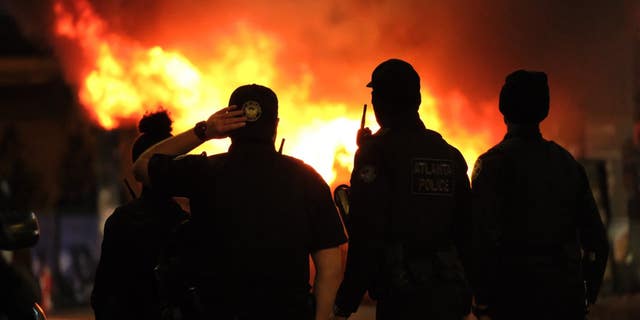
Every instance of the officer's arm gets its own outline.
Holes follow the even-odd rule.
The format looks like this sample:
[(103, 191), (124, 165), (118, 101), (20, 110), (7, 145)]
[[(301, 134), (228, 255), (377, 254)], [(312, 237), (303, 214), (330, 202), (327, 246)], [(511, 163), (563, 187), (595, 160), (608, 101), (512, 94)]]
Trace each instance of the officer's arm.
[(315, 320), (330, 319), (336, 294), (342, 278), (342, 261), (339, 247), (333, 247), (331, 248), (323, 249), (316, 251), (311, 254), (316, 270), (316, 275), (314, 283), (314, 293), (316, 300), (316, 309)]
[(386, 225), (385, 212), (388, 208), (389, 199), (388, 184), (382, 168), (382, 161), (373, 144), (369, 144), (357, 151), (354, 163), (354, 168), (351, 178), (350, 209), (350, 231), (346, 267), (344, 279), (338, 291), (336, 299), (336, 315), (348, 315), (356, 311), (365, 293), (370, 287), (372, 275), (372, 271), (376, 266), (373, 258), (375, 253), (376, 243), (381, 242), (381, 233)]
[(205, 140), (201, 140), (191, 129), (177, 135), (164, 140), (149, 148), (138, 158), (134, 164), (133, 169), (134, 175), (137, 180), (148, 186), (152, 184), (151, 183), (148, 172), (148, 165), (150, 160), (154, 154), (178, 155), (185, 154), (197, 147), (205, 141), (214, 138), (223, 138), (227, 136), (230, 131), (244, 126), (246, 122), (246, 117), (244, 117), (242, 110), (233, 111), (236, 106), (231, 106), (222, 109), (211, 115), (207, 121), (207, 127), (205, 133)]
[(606, 231), (602, 222), (585, 173), (581, 166), (581, 190), (579, 218), (580, 228), (580, 240), (584, 251), (583, 262), (584, 277), (587, 284), (587, 297), (590, 304), (595, 303), (602, 281), (606, 267), (609, 251), (608, 239)]
[(455, 172), (455, 192), (454, 196), (455, 202), (453, 234), (455, 238), (456, 246), (465, 269), (469, 268), (471, 257), (471, 234), (472, 227), (471, 204), (471, 192), (469, 180), (467, 173), (467, 164), (462, 155), (458, 154), (458, 159)]
[(348, 317), (352, 313), (356, 312), (363, 297), (368, 288), (369, 269), (374, 267), (367, 258), (367, 246), (359, 244), (357, 241), (350, 240), (348, 249), (346, 267), (343, 281), (340, 285), (336, 298), (335, 307), (336, 316)]
[(340, 218), (332, 199), (329, 187), (319, 174), (309, 166), (311, 180), (306, 183), (307, 187), (305, 201), (310, 224), (309, 226), (310, 236), (309, 249), (316, 268), (316, 275), (314, 283), (314, 293), (316, 300), (316, 309), (315, 320), (328, 319), (332, 316), (332, 309), (338, 287), (342, 279), (342, 257), (339, 246), (346, 243), (346, 238)]

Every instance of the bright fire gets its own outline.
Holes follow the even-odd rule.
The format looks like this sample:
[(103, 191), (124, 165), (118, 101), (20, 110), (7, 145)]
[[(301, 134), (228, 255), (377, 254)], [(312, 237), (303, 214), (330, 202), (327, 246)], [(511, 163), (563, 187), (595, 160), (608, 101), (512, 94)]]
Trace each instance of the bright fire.
[[(146, 47), (127, 37), (110, 31), (107, 24), (98, 16), (87, 0), (79, 0), (71, 2), (55, 2), (56, 36), (59, 40), (69, 42), (80, 49), (86, 60), (77, 77), (80, 102), (106, 130), (133, 123), (147, 111), (162, 106), (169, 109), (174, 120), (174, 130), (180, 132), (189, 129), (197, 122), (206, 118), (214, 111), (226, 105), (229, 94), (239, 85), (257, 83), (271, 87), (278, 95), (280, 103), (280, 115), (279, 136), (286, 138), (284, 153), (300, 158), (312, 166), (332, 185), (348, 182), (356, 149), (355, 135), (360, 123), (361, 104), (355, 105), (351, 102), (329, 101), (311, 101), (309, 92), (315, 79), (309, 71), (300, 77), (302, 81), (288, 81), (282, 78), (275, 66), (275, 60), (285, 43), (277, 36), (255, 28), (248, 24), (239, 22), (227, 37), (219, 41), (220, 52), (211, 52), (210, 62), (196, 64), (179, 51), (158, 46)], [(429, 93), (423, 82), (421, 116), (427, 126), (442, 133), (449, 142), (460, 149), (471, 166), (479, 154), (495, 142), (495, 130), (468, 131), (464, 125), (442, 117), (438, 108), (446, 102), (447, 108), (453, 108), (453, 114), (464, 114), (470, 103), (459, 92), (441, 100)], [(225, 151), (229, 142), (215, 141), (204, 147), (210, 154)], [(368, 112), (367, 123), (373, 130), (377, 129), (373, 112)], [(366, 90), (362, 87), (355, 87), (354, 92)], [(369, 75), (363, 76), (363, 84)]]

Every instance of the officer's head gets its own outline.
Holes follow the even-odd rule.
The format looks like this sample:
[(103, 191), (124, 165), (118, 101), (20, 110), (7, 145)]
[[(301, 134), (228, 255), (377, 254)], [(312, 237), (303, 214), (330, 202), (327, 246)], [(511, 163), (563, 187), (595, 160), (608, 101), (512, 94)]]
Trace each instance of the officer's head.
[(513, 124), (537, 124), (547, 117), (549, 110), (549, 89), (547, 80), (547, 76), (544, 72), (520, 70), (518, 70), (506, 76), (505, 83), (500, 91), (499, 110), (504, 116), (505, 122)]
[(146, 114), (139, 122), (138, 128), (141, 135), (137, 138), (133, 145), (132, 152), (132, 159), (134, 163), (144, 151), (150, 147), (163, 140), (172, 136), (171, 132), (172, 130), (172, 121), (166, 111), (158, 111), (160, 112)]
[(399, 119), (403, 119), (417, 115), (417, 111), (421, 102), (420, 87), (420, 77), (411, 64), (399, 59), (390, 59), (378, 65), (374, 70), (371, 77), (371, 81), (366, 86), (372, 88), (372, 102), (377, 121), (382, 127), (389, 127), (389, 125)]
[(256, 141), (274, 142), (276, 133), (278, 121), (278, 100), (276, 95), (271, 89), (260, 85), (252, 84), (238, 87), (230, 96), (229, 105), (236, 105), (239, 110), (243, 110), (247, 120), (245, 126), (235, 130), (230, 133), (231, 142)]

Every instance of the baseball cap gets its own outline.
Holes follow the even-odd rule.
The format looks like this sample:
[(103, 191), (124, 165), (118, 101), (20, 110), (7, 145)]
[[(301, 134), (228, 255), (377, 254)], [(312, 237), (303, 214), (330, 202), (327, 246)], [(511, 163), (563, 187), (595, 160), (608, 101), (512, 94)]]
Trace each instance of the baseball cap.
[(278, 100), (276, 95), (270, 88), (255, 84), (241, 86), (234, 90), (230, 97), (229, 105), (236, 105), (239, 110), (243, 110), (247, 120), (245, 126), (235, 130), (234, 137), (268, 137), (272, 134), (278, 119)]
[(390, 59), (383, 62), (376, 67), (372, 73), (371, 80), (366, 86), (371, 88), (398, 89), (405, 91), (420, 90), (420, 77), (411, 64), (405, 61), (398, 59)]

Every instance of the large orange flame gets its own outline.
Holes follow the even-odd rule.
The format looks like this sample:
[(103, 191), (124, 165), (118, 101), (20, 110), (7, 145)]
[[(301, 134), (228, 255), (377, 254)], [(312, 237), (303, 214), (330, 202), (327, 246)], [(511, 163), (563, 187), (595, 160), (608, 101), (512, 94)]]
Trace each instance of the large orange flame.
[[(70, 42), (80, 50), (85, 59), (78, 77), (80, 102), (103, 128), (112, 129), (139, 119), (145, 112), (161, 106), (169, 109), (175, 121), (174, 129), (181, 131), (191, 128), (193, 124), (208, 117), (212, 112), (225, 105), (228, 96), (237, 86), (249, 83), (257, 83), (271, 87), (277, 92), (280, 102), (280, 116), (279, 135), (286, 138), (285, 153), (302, 159), (316, 169), (330, 185), (347, 182), (356, 148), (355, 135), (360, 123), (360, 106), (338, 101), (311, 101), (310, 90), (314, 80), (313, 74), (306, 70), (297, 82), (288, 81), (280, 76), (275, 61), (282, 46), (278, 36), (257, 29), (246, 23), (239, 22), (226, 37), (219, 40), (220, 52), (212, 52), (209, 62), (196, 64), (179, 51), (158, 46), (145, 47), (124, 35), (112, 33), (86, 0), (78, 0), (71, 2), (56, 2), (54, 6), (56, 35), (59, 39)], [(442, 116), (439, 111), (439, 105), (447, 104), (448, 114), (464, 114), (469, 105), (462, 94), (458, 93), (444, 99), (436, 99), (423, 85), (421, 115), (430, 128), (442, 132), (447, 140), (460, 149), (468, 161), (472, 161), (495, 140), (495, 132), (490, 129), (471, 132), (464, 125)], [(212, 153), (224, 151), (228, 142), (216, 141), (202, 147)], [(367, 123), (375, 130), (373, 112), (368, 112)], [(361, 86), (353, 90), (363, 90)]]

